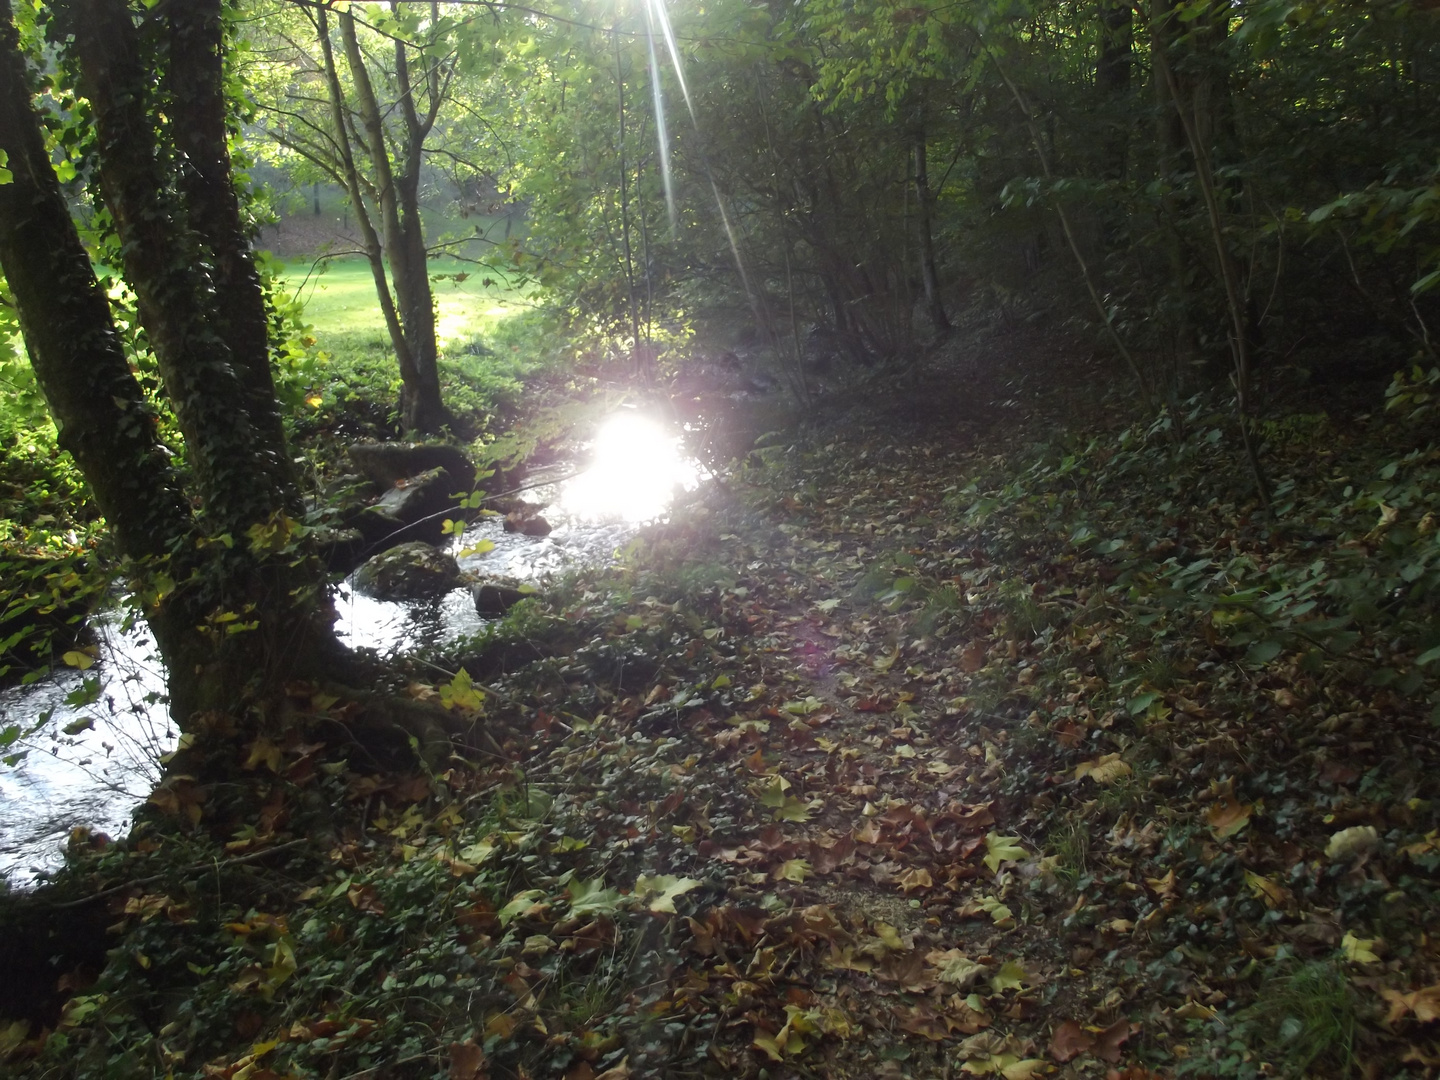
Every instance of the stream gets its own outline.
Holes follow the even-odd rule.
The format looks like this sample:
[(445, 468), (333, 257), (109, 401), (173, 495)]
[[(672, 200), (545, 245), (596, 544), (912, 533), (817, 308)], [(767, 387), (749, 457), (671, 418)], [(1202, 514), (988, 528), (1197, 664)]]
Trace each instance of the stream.
[[(14, 887), (25, 887), (62, 865), (64, 844), (76, 829), (123, 836), (134, 808), (146, 798), (161, 773), (161, 757), (172, 749), (179, 735), (165, 707), (165, 673), (143, 621), (124, 628), (120, 613), (108, 612), (92, 620), (100, 657), (88, 671), (61, 669), (34, 684), (0, 689), (0, 724), (30, 725), (47, 710), (52, 716), (41, 731), (18, 744), (29, 754), (15, 768), (0, 763), (0, 876)], [(493, 544), (485, 554), (459, 557), (460, 568), (475, 575), (538, 582), (569, 569), (604, 565), (649, 521), (662, 517), (676, 493), (699, 484), (699, 466), (681, 451), (679, 433), (635, 411), (621, 411), (602, 424), (589, 451), (584, 471), (552, 466), (555, 481), (527, 488), (522, 497), (538, 506), (553, 530), (544, 538), (504, 532), (502, 517), (487, 517), (470, 526), (454, 546), (456, 551)], [(336, 589), (337, 633), (346, 644), (390, 656), (479, 632), (488, 620), (476, 612), (469, 589), (457, 589), (437, 601), (386, 602), (356, 592), (348, 579)]]

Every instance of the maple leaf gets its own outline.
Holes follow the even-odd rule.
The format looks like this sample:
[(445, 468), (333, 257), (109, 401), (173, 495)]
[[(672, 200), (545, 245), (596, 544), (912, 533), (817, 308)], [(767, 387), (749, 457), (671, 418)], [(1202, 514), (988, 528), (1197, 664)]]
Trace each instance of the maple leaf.
[(1290, 891), (1284, 887), (1268, 878), (1250, 871), (1246, 871), (1244, 880), (1256, 898), (1262, 899), (1267, 908), (1275, 908), (1288, 903), (1292, 898)]
[(771, 873), (773, 880), (785, 880), (797, 883), (803, 883), (808, 877), (812, 876), (812, 868), (810, 863), (802, 857), (785, 861), (774, 869)]
[(1379, 846), (1379, 837), (1375, 826), (1354, 826), (1334, 833), (1325, 850), (1326, 857), (1332, 861), (1357, 860), (1369, 854)]
[(516, 918), (533, 910), (541, 905), (537, 903), (544, 894), (540, 889), (528, 889), (518, 893), (503, 907), (495, 914), (503, 928)]
[(242, 767), (245, 771), (251, 771), (263, 764), (272, 772), (280, 773), (283, 763), (283, 753), (279, 746), (264, 736), (259, 736), (249, 744), (247, 758)]
[(938, 980), (952, 985), (956, 990), (962, 990), (973, 984), (986, 969), (984, 965), (968, 958), (956, 949), (942, 951), (933, 951), (927, 954), (925, 961), (938, 968)]
[(1076, 779), (1089, 778), (1102, 786), (1112, 784), (1133, 773), (1132, 767), (1121, 759), (1121, 754), (1114, 753), (1101, 756), (1095, 760), (1081, 763), (1076, 770)]
[(699, 880), (662, 875), (652, 876), (641, 875), (636, 881), (633, 893), (636, 897), (642, 899), (649, 898), (647, 906), (651, 912), (675, 914), (674, 898), (698, 887), (702, 884)]
[(1248, 826), (1254, 806), (1241, 803), (1232, 796), (1225, 795), (1208, 807), (1204, 815), (1207, 824), (1217, 839), (1224, 840), (1237, 834)]
[(1418, 1022), (1427, 1023), (1440, 1018), (1440, 983), (1408, 993), (1404, 993), (1391, 989), (1380, 989), (1381, 996), (1391, 1004), (1385, 1023), (1392, 1025), (1412, 1012)]
[(1052, 1059), (1058, 1063), (1064, 1063), (1091, 1049), (1095, 1043), (1095, 1035), (1082, 1027), (1075, 1020), (1066, 1020), (1057, 1026), (1052, 1036), (1048, 1051)]
[(470, 1039), (462, 1043), (456, 1042), (450, 1044), (450, 1062), (448, 1074), (449, 1080), (483, 1080), (488, 1073), (483, 1072), (486, 1061), (486, 1056), (482, 1047)]
[(1028, 855), (1020, 845), (1020, 838), (1016, 836), (1005, 836), (992, 832), (985, 837), (987, 853), (983, 861), (992, 872), (998, 872), (1000, 865), (1005, 862), (1023, 861)]
[(605, 889), (603, 877), (588, 882), (578, 879), (573, 879), (566, 888), (572, 915), (610, 914), (617, 910), (622, 900), (621, 894), (616, 889)]
[(902, 890), (907, 894), (913, 891), (932, 888), (933, 881), (929, 871), (922, 868), (913, 868), (900, 876), (899, 883)]
[(1022, 989), (1025, 984), (1031, 981), (1022, 965), (1014, 961), (1006, 961), (990, 979), (990, 984), (994, 993), (1000, 994), (1009, 989)]
[(1380, 958), (1373, 950), (1381, 939), (1366, 939), (1355, 937), (1352, 932), (1347, 932), (1342, 939), (1340, 946), (1342, 953), (1347, 961), (1364, 964), (1380, 962)]
[(1118, 1064), (1122, 1055), (1122, 1045), (1141, 1030), (1140, 1025), (1123, 1018), (1108, 1027), (1098, 1032), (1092, 1052), (1103, 1060), (1112, 1064)]

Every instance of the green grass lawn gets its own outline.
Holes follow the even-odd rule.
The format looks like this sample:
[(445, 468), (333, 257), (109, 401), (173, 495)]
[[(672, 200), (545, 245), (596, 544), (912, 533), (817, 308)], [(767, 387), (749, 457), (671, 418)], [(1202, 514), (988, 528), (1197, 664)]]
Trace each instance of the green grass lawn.
[[(336, 334), (386, 334), (368, 261), (359, 256), (332, 259), (315, 265), (303, 260), (289, 260), (285, 280), (305, 304), (305, 317), (322, 343)], [(475, 264), (452, 258), (439, 258), (429, 263), (437, 309), (437, 330), (442, 350), (453, 349), (477, 338), (488, 339), (498, 323), (524, 309), (524, 302), (515, 289)], [(465, 274), (464, 281), (448, 275)]]

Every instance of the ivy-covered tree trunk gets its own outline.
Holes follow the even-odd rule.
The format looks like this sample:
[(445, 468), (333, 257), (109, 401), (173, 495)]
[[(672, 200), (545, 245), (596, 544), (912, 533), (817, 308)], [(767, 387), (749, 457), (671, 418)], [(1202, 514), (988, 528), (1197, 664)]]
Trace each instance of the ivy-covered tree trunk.
[[(134, 579), (148, 599), (147, 615), (168, 668), (172, 715), (186, 728), (197, 713), (235, 710), (249, 694), (272, 690), (288, 677), (323, 672), (344, 655), (323, 615), (317, 573), (287, 511), (298, 502), (273, 396), (263, 402), (254, 384), (257, 369), (267, 362), (264, 338), (226, 320), (261, 303), (260, 297), (219, 297), (210, 273), (227, 255), (224, 242), (209, 244), (201, 226), (206, 210), (185, 197), (188, 184), (172, 184), (162, 148), (178, 150), (179, 138), (161, 141), (157, 117), (181, 121), (185, 107), (159, 106), (139, 48), (176, 29), (163, 12), (133, 17), (124, 0), (77, 0), (53, 5), (51, 32), (77, 65), (95, 128), (101, 182), (123, 252), (123, 263), (185, 443), (191, 483), (188, 490), (155, 439), (153, 421), (129, 365), (46, 151), (8, 0), (0, 0), (0, 139), (16, 181), (0, 186), (0, 256), (18, 306), (29, 353), (67, 449), (75, 456), (124, 556), (143, 561)], [(228, 278), (228, 290), (260, 289), (254, 275)], [(223, 97), (211, 97), (206, 109), (221, 109), (218, 129), (208, 117), (209, 131), (223, 130)], [(231, 254), (244, 258), (243, 237), (230, 234)]]
[(162, 557), (189, 532), (190, 520), (178, 477), (154, 434), (155, 419), (131, 371), (112, 320), (108, 299), (100, 288), (61, 191), (31, 102), (32, 88), (8, 0), (0, 0), (0, 144), (12, 178), (0, 185), (0, 264), (16, 306), (31, 362), (58, 429), (60, 444), (80, 467), (123, 555), (138, 559)]
[(210, 269), (214, 294), (212, 326), (218, 337), (229, 343), (233, 364), (244, 389), (248, 420), (269, 444), (284, 447), (284, 433), (270, 365), (269, 326), (258, 270), (246, 236), (232, 174), (227, 135), (223, 53), (224, 29), (221, 0), (189, 0), (173, 7), (169, 20), (167, 92), (174, 115), (173, 129), (178, 150), (182, 155), (180, 182), (190, 213), (190, 225), (211, 254)]

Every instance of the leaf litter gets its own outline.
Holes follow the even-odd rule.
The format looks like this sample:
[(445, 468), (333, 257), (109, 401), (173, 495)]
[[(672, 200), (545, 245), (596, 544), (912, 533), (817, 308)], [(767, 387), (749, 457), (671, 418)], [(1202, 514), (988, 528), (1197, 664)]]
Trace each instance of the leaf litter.
[[(1296, 1040), (1320, 1049), (1299, 1067), (1312, 1075), (1431, 1076), (1440, 1065), (1434, 683), (1411, 627), (1429, 609), (1411, 593), (1405, 622), (1361, 610), (1386, 542), (1423, 543), (1430, 457), (1399, 470), (1414, 490), (1366, 489), (1395, 512), (1375, 526), (1369, 503), (1337, 495), (1334, 475), (1360, 474), (1385, 430), (1361, 431), (1321, 455), (1278, 448), (1304, 528), (1267, 520), (1223, 479), (1201, 416), (1180, 444), (1124, 425), (1062, 446), (978, 445), (862, 421), (753, 459), (728, 487), (705, 492), (645, 535), (614, 574), (575, 578), (519, 608), (485, 639), (427, 661), (471, 677), (434, 683), (433, 668), (416, 667), (415, 691), (473, 711), (487, 738), (420, 772), (368, 767), (334, 735), (352, 704), (297, 686), (293, 730), (239, 751), (267, 811), (225, 821), (222, 795), (172, 776), (129, 842), (93, 853), (86, 871), (109, 883), (167, 866), (162, 879), (112, 896), (117, 949), (52, 1029), (0, 1031), (16, 1068), (46, 1070), (83, 1048), (121, 1070), (139, 1054), (214, 1080), (365, 1075), (601, 1079), (692, 1075), (1102, 1077), (1263, 1076), (1296, 1069)], [(245, 852), (280, 854), (242, 864), (216, 849), (202, 825)], [(178, 870), (211, 862), (212, 879)]]

